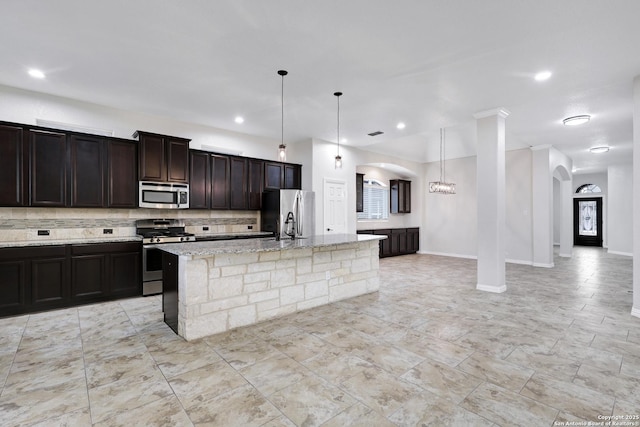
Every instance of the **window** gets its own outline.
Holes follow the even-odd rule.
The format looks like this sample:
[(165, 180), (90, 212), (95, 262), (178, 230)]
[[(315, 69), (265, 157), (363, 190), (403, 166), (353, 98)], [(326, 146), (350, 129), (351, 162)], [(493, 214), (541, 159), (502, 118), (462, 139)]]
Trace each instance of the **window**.
[(386, 220), (389, 216), (389, 189), (385, 184), (378, 180), (374, 179), (365, 179), (363, 189), (363, 212), (359, 212), (356, 217), (360, 220)]
[(602, 191), (600, 187), (594, 184), (584, 184), (579, 187), (576, 191), (577, 194), (601, 193)]

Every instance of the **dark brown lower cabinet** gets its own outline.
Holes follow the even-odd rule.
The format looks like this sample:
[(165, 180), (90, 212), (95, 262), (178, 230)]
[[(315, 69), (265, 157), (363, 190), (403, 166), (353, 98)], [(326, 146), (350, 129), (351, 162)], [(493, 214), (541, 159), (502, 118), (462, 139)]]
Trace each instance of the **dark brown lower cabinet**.
[(122, 242), (79, 245), (62, 245), (35, 247), (0, 248), (0, 317), (79, 305), (84, 303), (106, 301), (124, 297), (141, 295), (141, 242)]
[(22, 308), (27, 302), (28, 294), (27, 285), (28, 265), (27, 261), (18, 259), (3, 259), (4, 255), (0, 250), (0, 312), (6, 315), (17, 314), (21, 313)]
[(358, 230), (357, 234), (366, 234), (383, 235), (387, 237), (379, 242), (379, 258), (416, 253), (419, 249), (419, 228), (415, 228), (382, 229), (366, 230)]
[(162, 251), (163, 273), (163, 289), (162, 300), (164, 316), (164, 321), (174, 332), (178, 333), (178, 256)]

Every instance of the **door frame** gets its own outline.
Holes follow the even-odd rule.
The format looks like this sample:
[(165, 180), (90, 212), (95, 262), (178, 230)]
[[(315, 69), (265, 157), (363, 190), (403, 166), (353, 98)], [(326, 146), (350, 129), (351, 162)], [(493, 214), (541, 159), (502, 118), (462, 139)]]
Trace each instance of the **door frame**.
[[(574, 245), (585, 246), (592, 246), (603, 247), (603, 224), (604, 220), (603, 201), (603, 196), (590, 196), (588, 197), (575, 197), (573, 200), (573, 233), (574, 237), (573, 239)], [(596, 209), (598, 217), (597, 226), (597, 236), (579, 236), (579, 203), (582, 201), (596, 201)]]

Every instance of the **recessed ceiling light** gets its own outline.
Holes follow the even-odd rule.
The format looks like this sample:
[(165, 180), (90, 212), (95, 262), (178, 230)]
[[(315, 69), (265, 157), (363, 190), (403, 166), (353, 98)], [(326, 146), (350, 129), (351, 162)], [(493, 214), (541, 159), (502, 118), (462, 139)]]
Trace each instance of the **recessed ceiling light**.
[(590, 152), (598, 154), (599, 153), (605, 153), (609, 151), (610, 147), (606, 146), (600, 146), (598, 147), (594, 147), (590, 148)]
[(234, 119), (235, 123), (242, 124), (244, 122), (244, 118), (240, 116), (236, 116), (238, 117), (234, 117), (236, 118)]
[(552, 75), (553, 74), (549, 71), (541, 71), (534, 76), (534, 79), (537, 81), (544, 81), (549, 79)]
[(591, 116), (587, 115), (578, 115), (580, 116), (575, 116), (566, 118), (563, 120), (563, 124), (569, 126), (575, 126), (583, 124), (589, 122)]
[(45, 78), (45, 74), (41, 70), (35, 69), (32, 69), (28, 70), (28, 73), (31, 77), (39, 79), (43, 79)]
[(396, 127), (398, 128), (396, 129), (404, 129), (406, 127), (405, 123), (401, 122), (399, 122)]

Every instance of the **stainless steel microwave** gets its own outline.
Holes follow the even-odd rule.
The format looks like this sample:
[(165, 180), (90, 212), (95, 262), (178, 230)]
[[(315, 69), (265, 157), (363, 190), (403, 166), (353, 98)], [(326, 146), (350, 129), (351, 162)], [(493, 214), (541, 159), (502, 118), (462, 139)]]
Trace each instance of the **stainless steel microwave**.
[(139, 181), (139, 207), (144, 208), (167, 209), (184, 209), (189, 208), (189, 185), (187, 184), (159, 182)]

